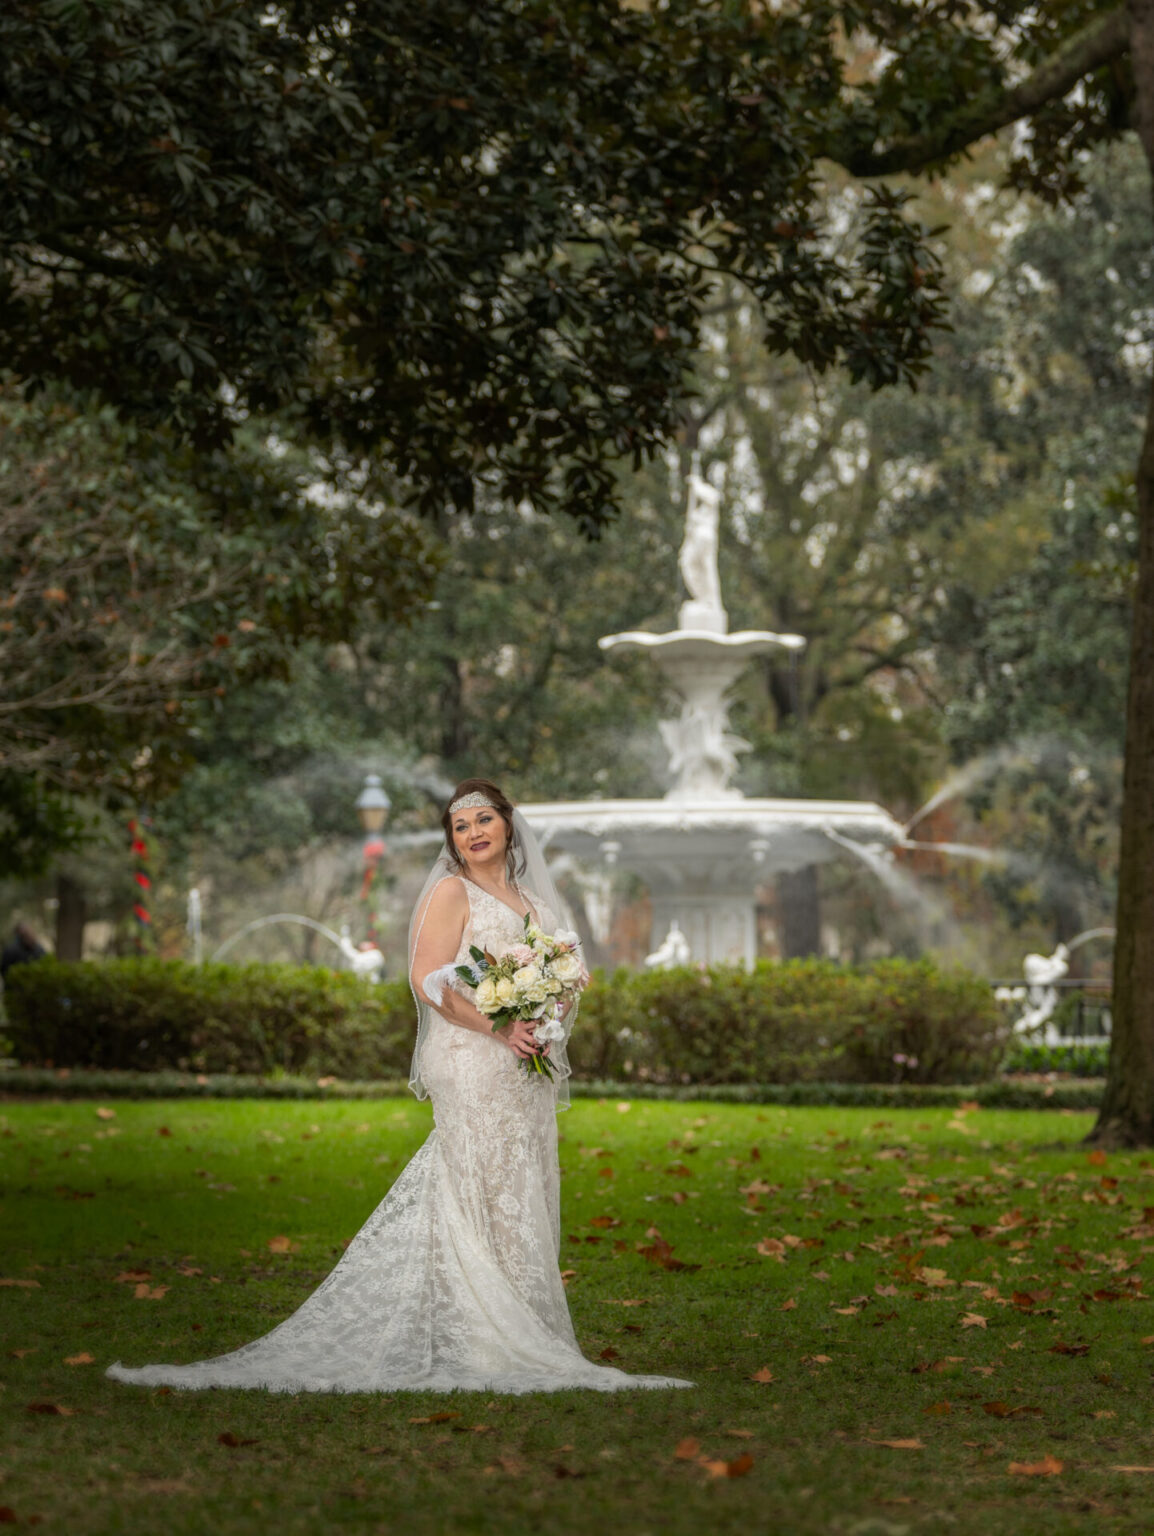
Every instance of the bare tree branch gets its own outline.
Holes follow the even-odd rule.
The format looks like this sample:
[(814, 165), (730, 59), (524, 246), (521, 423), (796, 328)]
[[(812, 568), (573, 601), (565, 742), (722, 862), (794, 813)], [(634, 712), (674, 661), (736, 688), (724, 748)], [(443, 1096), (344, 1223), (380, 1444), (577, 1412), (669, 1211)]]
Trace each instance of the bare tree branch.
[(981, 94), (935, 124), (932, 129), (880, 148), (867, 147), (847, 139), (819, 146), (818, 153), (860, 177), (878, 177), (923, 170), (960, 153), (978, 141), (1066, 96), (1083, 78), (1130, 49), (1130, 25), (1126, 5), (1119, 5), (1066, 40), (1024, 79), (1004, 89)]

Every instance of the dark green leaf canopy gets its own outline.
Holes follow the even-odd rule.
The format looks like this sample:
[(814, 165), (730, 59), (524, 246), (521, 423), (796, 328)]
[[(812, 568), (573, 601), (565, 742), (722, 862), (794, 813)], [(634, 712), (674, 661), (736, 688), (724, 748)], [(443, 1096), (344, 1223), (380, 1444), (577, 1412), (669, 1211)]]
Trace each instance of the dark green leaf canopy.
[(471, 505), (477, 481), (544, 510), (564, 509), (593, 532), (615, 505), (611, 460), (648, 454), (680, 424), (704, 298), (717, 271), (738, 275), (760, 302), (770, 343), (821, 369), (837, 363), (874, 385), (912, 377), (924, 365), (928, 330), (943, 318), (936, 263), (901, 193), (874, 189), (850, 238), (817, 227), (815, 154), (844, 128), (839, 6), (813, 5), (775, 16), (749, 4), (678, 0), (654, 9), (583, 0), (294, 0), (264, 9), (209, 0), (11, 0), (0, 18), (0, 332), (7, 366), (31, 382), (50, 377), (101, 389), (125, 413), (178, 424), (204, 442), (222, 438), (238, 410), (298, 409), (314, 431), (383, 450), (424, 508)]

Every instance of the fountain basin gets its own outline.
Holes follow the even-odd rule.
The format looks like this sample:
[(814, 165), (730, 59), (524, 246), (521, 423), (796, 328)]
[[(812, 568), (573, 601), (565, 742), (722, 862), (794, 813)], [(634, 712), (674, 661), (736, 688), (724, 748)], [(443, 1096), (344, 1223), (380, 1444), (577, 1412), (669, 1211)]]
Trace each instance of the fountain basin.
[(902, 843), (904, 830), (885, 810), (868, 802), (720, 798), (709, 800), (614, 800), (523, 805), (521, 810), (549, 851), (564, 852), (591, 869), (613, 866), (635, 873), (649, 889), (653, 906), (652, 948), (656, 948), (676, 920), (686, 938), (695, 961), (752, 965), (756, 955), (755, 893), (770, 877), (842, 856), (845, 842), (856, 843), (877, 853)]

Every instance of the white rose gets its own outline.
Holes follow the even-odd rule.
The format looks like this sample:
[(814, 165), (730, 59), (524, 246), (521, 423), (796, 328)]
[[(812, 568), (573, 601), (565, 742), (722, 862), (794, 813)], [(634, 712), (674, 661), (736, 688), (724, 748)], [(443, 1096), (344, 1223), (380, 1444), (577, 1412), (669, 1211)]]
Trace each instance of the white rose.
[(554, 977), (565, 985), (570, 985), (578, 980), (581, 974), (581, 965), (575, 954), (565, 953), (557, 957), (552, 963), (550, 968)]
[(517, 969), (512, 979), (514, 987), (520, 992), (525, 993), (538, 985), (541, 979), (541, 971), (538, 964), (534, 963)]
[(513, 981), (507, 978), (500, 978), (495, 985), (496, 995), (500, 1005), (505, 1006), (512, 1003), (515, 997), (515, 989)]
[(475, 1002), (479, 1010), (483, 1012), (491, 1012), (496, 1010), (500, 1005), (497, 988), (497, 984), (492, 977), (487, 975), (482, 979), (475, 992)]

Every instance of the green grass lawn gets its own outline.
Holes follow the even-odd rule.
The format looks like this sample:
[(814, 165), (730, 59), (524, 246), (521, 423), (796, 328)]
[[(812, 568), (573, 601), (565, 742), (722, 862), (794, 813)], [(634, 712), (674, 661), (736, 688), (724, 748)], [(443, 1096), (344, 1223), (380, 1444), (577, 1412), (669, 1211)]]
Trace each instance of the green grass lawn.
[(4, 1374), (0, 1520), (65, 1532), (460, 1532), (836, 1534), (1154, 1532), (1154, 1322), (1141, 1283), (1154, 1251), (1154, 1157), (1090, 1154), (1078, 1144), (1091, 1117), (1072, 1113), (835, 1110), (585, 1100), (563, 1117), (563, 1268), (583, 1349), (629, 1370), (691, 1377), (694, 1391), (492, 1397), (484, 1394), (355, 1396), (143, 1389), (106, 1381), (104, 1365), (204, 1358), (266, 1332), (316, 1286), (430, 1128), (429, 1108), (400, 1100), (369, 1103), (72, 1102), (0, 1104), (0, 1309)]

